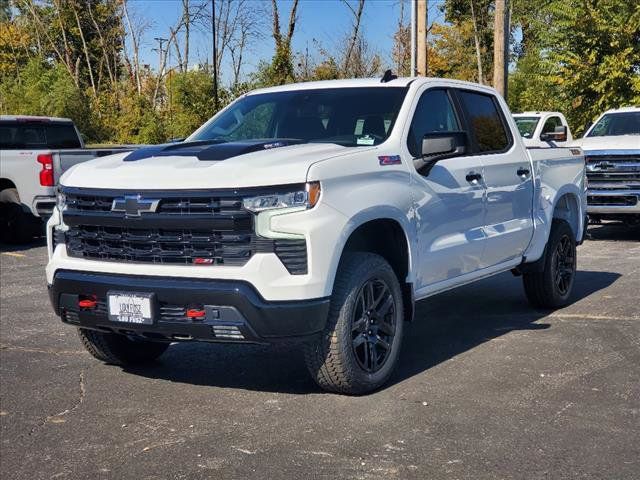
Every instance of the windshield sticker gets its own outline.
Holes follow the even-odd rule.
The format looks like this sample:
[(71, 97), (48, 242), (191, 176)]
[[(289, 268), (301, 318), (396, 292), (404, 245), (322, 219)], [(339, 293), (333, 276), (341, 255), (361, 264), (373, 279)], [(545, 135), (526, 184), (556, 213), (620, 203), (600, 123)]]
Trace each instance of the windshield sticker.
[(365, 136), (357, 138), (357, 145), (374, 145), (375, 141), (375, 139), (369, 135), (365, 135)]

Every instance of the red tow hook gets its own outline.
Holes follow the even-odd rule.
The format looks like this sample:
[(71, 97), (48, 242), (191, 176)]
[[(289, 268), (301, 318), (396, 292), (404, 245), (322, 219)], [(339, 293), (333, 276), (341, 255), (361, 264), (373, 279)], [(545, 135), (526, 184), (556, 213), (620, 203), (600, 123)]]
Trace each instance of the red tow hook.
[(78, 306), (83, 309), (93, 309), (95, 308), (97, 304), (97, 300), (96, 296), (91, 296), (88, 298), (84, 298), (79, 300), (78, 302)]
[(206, 313), (204, 309), (199, 309), (193, 308), (195, 309), (187, 309), (186, 314), (187, 318), (198, 318), (205, 317)]

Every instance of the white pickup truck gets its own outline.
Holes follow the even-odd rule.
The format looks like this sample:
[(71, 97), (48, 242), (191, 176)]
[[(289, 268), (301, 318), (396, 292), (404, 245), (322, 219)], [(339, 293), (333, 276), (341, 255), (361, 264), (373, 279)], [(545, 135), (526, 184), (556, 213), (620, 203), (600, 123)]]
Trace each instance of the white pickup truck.
[(572, 143), (573, 139), (569, 126), (563, 114), (559, 112), (545, 111), (531, 111), (529, 112), (517, 113), (513, 114), (518, 130), (522, 136), (525, 147), (534, 148), (563, 147), (568, 146)]
[(53, 117), (15, 116), (1, 115), (0, 120), (0, 241), (11, 243), (23, 243), (42, 231), (42, 219), (47, 220), (55, 206), (55, 184), (64, 171), (75, 164), (120, 151), (128, 151), (132, 149), (115, 148), (103, 149), (85, 149), (82, 138), (71, 120)]
[(630, 225), (640, 225), (640, 107), (627, 107), (605, 111), (586, 132), (583, 138), (573, 142), (584, 150), (587, 166), (588, 188), (588, 215), (592, 221), (609, 220), (621, 221)]
[(493, 89), (466, 82), (429, 78), (396, 78), (387, 74), (379, 79), (330, 81), (282, 86), (254, 91), (240, 97), (182, 143), (147, 148), (78, 165), (63, 175), (56, 209), (48, 224), (49, 261), (46, 272), (52, 306), (64, 322), (77, 327), (84, 346), (99, 360), (120, 364), (149, 361), (161, 355), (172, 342), (189, 341), (269, 343), (298, 340), (304, 345), (308, 370), (323, 389), (351, 394), (364, 393), (384, 385), (397, 363), (406, 321), (412, 321), (415, 301), (510, 269), (524, 279), (525, 292), (534, 306), (553, 309), (569, 303), (576, 267), (576, 244), (582, 240), (586, 204), (584, 162), (581, 149), (557, 148), (526, 150), (504, 101)]

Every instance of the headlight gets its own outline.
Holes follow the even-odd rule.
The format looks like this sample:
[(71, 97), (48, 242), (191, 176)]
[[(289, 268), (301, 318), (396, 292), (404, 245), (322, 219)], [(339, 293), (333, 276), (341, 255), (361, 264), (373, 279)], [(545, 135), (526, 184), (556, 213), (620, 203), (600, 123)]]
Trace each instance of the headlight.
[(59, 189), (58, 188), (56, 195), (56, 205), (60, 213), (64, 212), (63, 211), (66, 207), (66, 197), (64, 193)]
[(266, 194), (253, 197), (245, 198), (243, 201), (244, 208), (253, 212), (260, 212), (266, 210), (289, 208), (311, 208), (316, 205), (320, 197), (320, 182), (311, 182), (304, 185), (304, 187), (298, 190), (281, 193)]

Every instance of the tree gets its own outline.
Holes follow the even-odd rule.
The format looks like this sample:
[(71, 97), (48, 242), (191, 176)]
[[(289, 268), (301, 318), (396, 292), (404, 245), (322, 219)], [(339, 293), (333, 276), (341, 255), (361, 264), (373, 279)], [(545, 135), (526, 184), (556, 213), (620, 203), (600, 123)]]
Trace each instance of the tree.
[(294, 33), (297, 16), (298, 0), (294, 0), (291, 9), (289, 19), (287, 33), (283, 34), (280, 27), (280, 21), (278, 7), (276, 0), (272, 0), (272, 33), (275, 43), (275, 52), (268, 71), (268, 75), (272, 83), (277, 84), (283, 84), (294, 80), (293, 57), (291, 47), (292, 38)]
[(494, 87), (502, 96), (506, 96), (507, 92), (507, 72), (509, 43), (508, 40), (509, 33), (508, 18), (508, 6), (506, 0), (495, 0), (494, 27), (494, 59), (493, 82)]
[[(518, 61), (516, 70), (511, 76), (511, 83), (517, 91), (509, 97), (512, 104), (545, 104), (551, 101), (564, 110), (574, 131), (579, 135), (583, 132), (585, 125), (606, 109), (640, 103), (640, 3), (617, 0), (574, 0), (568, 4), (564, 1), (554, 0), (548, 2), (544, 14), (546, 21), (530, 26), (530, 38), (536, 38), (536, 43), (529, 43), (525, 55)], [(536, 81), (523, 79), (524, 71), (530, 71), (529, 76)]]

